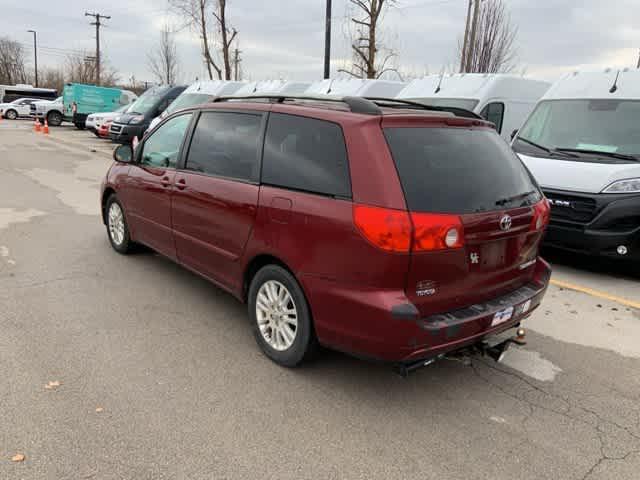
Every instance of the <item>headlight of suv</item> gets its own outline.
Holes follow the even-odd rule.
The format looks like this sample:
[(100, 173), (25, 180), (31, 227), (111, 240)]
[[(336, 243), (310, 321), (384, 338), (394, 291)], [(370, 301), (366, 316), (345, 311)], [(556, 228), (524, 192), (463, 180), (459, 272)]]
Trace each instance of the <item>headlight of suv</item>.
[(138, 124), (143, 122), (145, 117), (142, 115), (138, 116), (136, 116), (131, 119), (129, 123), (132, 124)]
[(601, 193), (612, 193), (616, 194), (633, 193), (640, 193), (640, 178), (634, 178), (632, 179), (626, 179), (617, 181), (613, 183), (604, 189)]

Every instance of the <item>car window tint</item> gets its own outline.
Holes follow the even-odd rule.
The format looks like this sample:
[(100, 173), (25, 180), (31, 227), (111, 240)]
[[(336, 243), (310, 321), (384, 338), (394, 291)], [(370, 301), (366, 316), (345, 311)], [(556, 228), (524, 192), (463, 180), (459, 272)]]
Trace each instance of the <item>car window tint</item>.
[(151, 166), (165, 168), (175, 168), (176, 166), (183, 140), (191, 119), (192, 114), (186, 114), (173, 118), (157, 129), (144, 143), (143, 148), (141, 164)]
[(202, 112), (195, 130), (185, 166), (187, 170), (213, 175), (249, 181), (257, 181), (259, 174), (259, 159), (258, 154), (261, 135), (262, 115), (225, 112)]
[(493, 129), (483, 128), (474, 129), (462, 128), (399, 127), (384, 129), (399, 175), (409, 209), (418, 212), (465, 214), (519, 207), (540, 201), (540, 193), (522, 163), (509, 146)]
[(266, 184), (299, 190), (335, 196), (351, 197), (351, 190), (346, 147), (341, 126), (326, 121), (284, 114), (270, 114), (266, 137), (263, 163), (262, 182)]
[(501, 133), (502, 129), (503, 122), (504, 116), (504, 104), (499, 102), (495, 102), (487, 105), (482, 111), (480, 115), (485, 119), (495, 124), (498, 133)]

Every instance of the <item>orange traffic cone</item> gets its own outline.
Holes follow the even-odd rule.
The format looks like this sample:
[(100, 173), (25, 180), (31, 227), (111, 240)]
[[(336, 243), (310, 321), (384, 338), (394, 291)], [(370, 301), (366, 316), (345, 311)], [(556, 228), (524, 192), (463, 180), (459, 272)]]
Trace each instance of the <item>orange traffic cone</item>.
[(48, 135), (49, 133), (49, 129), (48, 122), (45, 118), (43, 130), (43, 134)]
[(41, 126), (39, 120), (40, 119), (36, 119), (35, 125), (34, 127), (34, 131), (36, 132), (40, 132), (41, 130)]

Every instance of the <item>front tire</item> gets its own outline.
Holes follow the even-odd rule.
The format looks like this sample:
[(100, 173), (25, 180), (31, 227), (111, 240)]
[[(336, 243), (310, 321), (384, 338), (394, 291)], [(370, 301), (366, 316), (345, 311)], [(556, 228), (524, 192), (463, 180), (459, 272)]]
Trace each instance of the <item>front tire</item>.
[(131, 252), (133, 248), (133, 243), (131, 239), (123, 208), (116, 195), (112, 194), (108, 199), (105, 206), (105, 217), (108, 236), (113, 249), (120, 254), (127, 254)]
[(304, 293), (296, 280), (288, 271), (276, 265), (268, 265), (257, 272), (252, 281), (249, 289), (248, 302), (249, 317), (252, 323), (253, 332), (258, 344), (267, 357), (279, 365), (290, 368), (295, 367), (311, 357), (318, 348), (310, 312)]
[(61, 125), (63, 121), (63, 117), (62, 114), (56, 111), (53, 111), (48, 113), (47, 118), (48, 125), (51, 126), (57, 127)]
[(18, 116), (17, 112), (14, 110), (7, 110), (9, 111), (5, 112), (5, 118), (9, 119), (10, 120), (16, 120)]

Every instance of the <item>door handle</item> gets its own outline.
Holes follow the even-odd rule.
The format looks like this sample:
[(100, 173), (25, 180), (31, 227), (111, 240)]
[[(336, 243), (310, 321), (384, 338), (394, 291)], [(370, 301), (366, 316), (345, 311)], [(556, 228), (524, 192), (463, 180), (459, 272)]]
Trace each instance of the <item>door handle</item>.
[(176, 186), (179, 190), (184, 190), (186, 187), (186, 180), (183, 178), (182, 178), (178, 180)]
[(170, 186), (170, 181), (169, 177), (166, 177), (166, 176), (162, 178), (161, 182), (162, 186), (166, 188)]

